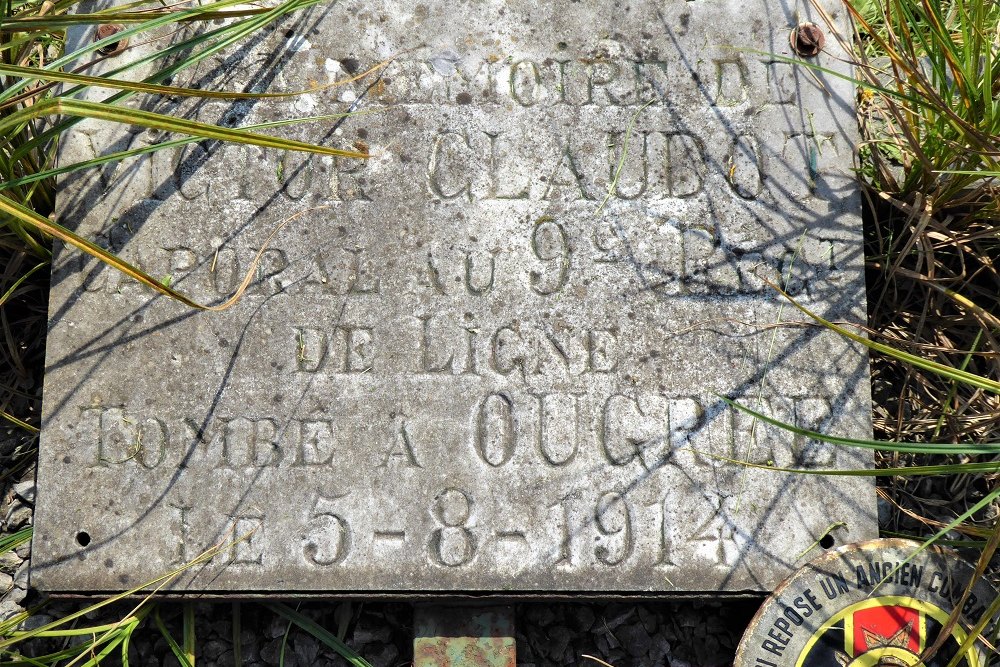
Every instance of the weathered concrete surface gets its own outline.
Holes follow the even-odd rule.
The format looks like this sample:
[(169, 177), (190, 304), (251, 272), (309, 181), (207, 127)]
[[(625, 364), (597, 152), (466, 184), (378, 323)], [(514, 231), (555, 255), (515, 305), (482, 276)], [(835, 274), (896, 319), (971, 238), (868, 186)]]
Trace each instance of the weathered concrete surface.
[[(732, 411), (716, 395), (729, 395), (784, 420), (846, 436), (870, 434), (868, 367), (863, 349), (810, 325), (766, 284), (783, 281), (800, 302), (831, 320), (865, 321), (858, 193), (849, 175), (854, 125), (850, 85), (796, 68), (758, 52), (787, 53), (789, 28), (806, 17), (822, 23), (808, 2), (517, 2), (498, 3), (343, 2), (312, 10), (190, 76), (203, 84), (297, 90), (349, 77), (396, 55), (380, 75), (290, 100), (187, 107), (157, 99), (144, 105), (239, 125), (354, 108), (366, 114), (280, 130), (285, 136), (372, 151), (369, 161), (319, 159), (243, 147), (194, 144), (64, 180), (59, 202), (63, 221), (201, 300), (220, 301), (236, 287), (257, 248), (282, 219), (302, 213), (267, 249), (258, 278), (239, 305), (223, 313), (195, 313), (63, 249), (54, 263), (32, 583), (50, 591), (123, 589), (153, 578), (221, 541), (244, 535), (242, 543), (173, 583), (175, 589), (234, 591), (614, 591), (767, 590), (834, 521), (837, 544), (874, 535), (874, 490), (869, 481), (787, 474), (732, 465), (717, 457), (803, 468), (866, 466), (865, 457), (796, 437)], [(84, 124), (63, 146), (63, 163), (164, 138)], [(835, 39), (817, 62), (842, 71)], [(838, 23), (845, 18), (839, 0), (823, 3)], [(622, 169), (606, 205), (598, 210), (620, 160)], [(632, 118), (635, 123), (624, 161), (622, 147)]]

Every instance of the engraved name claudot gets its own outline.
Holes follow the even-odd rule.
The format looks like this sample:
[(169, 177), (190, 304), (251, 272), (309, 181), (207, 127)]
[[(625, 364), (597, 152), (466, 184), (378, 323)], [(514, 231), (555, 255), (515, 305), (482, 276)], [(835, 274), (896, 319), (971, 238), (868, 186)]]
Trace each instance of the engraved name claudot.
[[(291, 206), (333, 206), (318, 222), (341, 231), (334, 244), (307, 255), (282, 248), (280, 240), (265, 252), (250, 294), (273, 293), (295, 283), (297, 289), (338, 294), (377, 292), (385, 277), (363, 277), (387, 262), (386, 250), (373, 249), (362, 229), (371, 214), (386, 202), (421, 196), (450, 206), (507, 207), (524, 235), (526, 254), (515, 259), (536, 271), (557, 270), (538, 290), (560, 291), (578, 261), (609, 264), (630, 262), (650, 288), (667, 295), (761, 293), (790, 272), (809, 289), (813, 277), (835, 283), (840, 264), (852, 249), (837, 235), (809, 234), (797, 249), (794, 239), (742, 237), (721, 225), (716, 203), (730, 198), (736, 207), (755, 206), (756, 215), (775, 215), (779, 202), (796, 202), (813, 194), (819, 174), (813, 157), (850, 154), (837, 134), (782, 126), (781, 115), (796, 102), (791, 65), (736, 56), (698, 61), (702, 72), (676, 72), (677, 62), (630, 59), (607, 53), (597, 58), (484, 61), (395, 60), (387, 65), (376, 85), (367, 79), (349, 85), (343, 94), (350, 100), (364, 95), (364, 109), (377, 109), (371, 129), (363, 116), (358, 134), (372, 144), (373, 158), (364, 160), (310, 156), (232, 144), (219, 146), (206, 164), (192, 173), (185, 164), (205, 162), (202, 145), (155, 154), (130, 167), (127, 178), (140, 181), (140, 174), (171, 173), (178, 196), (193, 204), (225, 210), (234, 202), (256, 200), (262, 184), (274, 183), (276, 203)], [(218, 237), (160, 247), (127, 242), (148, 214), (140, 205), (100, 233), (103, 242), (152, 275), (169, 275), (173, 283), (204, 299), (227, 295), (237, 288), (256, 250)], [(445, 294), (455, 280), (473, 294), (486, 293), (511, 272), (487, 239), (436, 238), (421, 248), (429, 279)], [(83, 273), (83, 290), (118, 293), (144, 290), (108, 268)], [(614, 179), (610, 204), (643, 212), (625, 224), (579, 212), (596, 208)], [(779, 196), (766, 187), (767, 174), (783, 163), (793, 164), (803, 176), (782, 183)], [(359, 62), (327, 61), (333, 79), (360, 70)], [(209, 102), (199, 110), (199, 118), (214, 123), (223, 105)], [(625, 128), (632, 114), (647, 102), (627, 147)], [(553, 201), (571, 208), (565, 215), (542, 216)], [(576, 114), (568, 124), (540, 122), (540, 117), (563, 121), (561, 105)], [(754, 121), (755, 113), (777, 109), (778, 117)], [(436, 110), (453, 103), (458, 115), (443, 117)], [(155, 140), (140, 133), (127, 139), (134, 144)], [(781, 136), (761, 139), (759, 128)], [(819, 215), (827, 205), (812, 203)], [(378, 114), (388, 114), (381, 128)]]

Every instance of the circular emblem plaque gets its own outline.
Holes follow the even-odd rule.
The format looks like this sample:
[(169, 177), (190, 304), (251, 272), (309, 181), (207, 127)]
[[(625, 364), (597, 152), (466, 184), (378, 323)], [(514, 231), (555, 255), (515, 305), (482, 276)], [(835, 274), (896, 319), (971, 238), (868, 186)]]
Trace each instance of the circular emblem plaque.
[[(801, 568), (776, 589), (757, 613), (743, 637), (736, 656), (735, 667), (911, 667), (920, 663), (920, 655), (936, 642), (973, 575), (974, 567), (951, 550), (934, 547), (920, 551), (920, 543), (898, 539), (881, 539), (842, 547), (828, 552)], [(945, 667), (955, 655), (970, 629), (998, 594), (987, 582), (980, 580), (963, 606), (961, 619), (927, 667)], [(984, 647), (977, 644), (959, 664), (963, 667), (984, 667)]]

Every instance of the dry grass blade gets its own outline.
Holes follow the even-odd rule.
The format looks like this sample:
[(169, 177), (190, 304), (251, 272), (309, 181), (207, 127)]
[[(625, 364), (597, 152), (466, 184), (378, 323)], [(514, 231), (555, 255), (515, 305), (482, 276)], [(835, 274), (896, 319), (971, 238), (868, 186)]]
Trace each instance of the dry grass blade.
[(41, 433), (39, 428), (25, 422), (5, 411), (0, 411), (0, 417), (32, 433)]
[[(921, 656), (921, 660), (925, 662), (933, 658), (944, 645), (952, 634), (952, 631), (959, 622), (964, 607), (972, 592), (973, 585), (983, 576), (1000, 543), (1000, 522), (993, 529), (979, 558), (972, 578), (959, 599), (954, 605), (954, 609), (950, 615), (947, 622), (940, 631), (935, 641), (927, 647)], [(973, 648), (973, 642), (965, 642), (957, 653), (949, 663), (949, 667), (957, 667), (965, 654)], [(970, 633), (974, 640), (980, 632)], [(986, 615), (987, 620), (992, 619), (992, 615)]]
[(0, 194), (0, 212), (19, 219), (45, 233), (77, 248), (93, 256), (157, 292), (198, 310), (219, 311), (225, 310), (237, 303), (251, 283), (263, 254), (276, 234), (289, 224), (306, 213), (328, 207), (320, 207), (299, 212), (281, 222), (272, 232), (258, 251), (241, 283), (231, 296), (222, 303), (215, 305), (201, 304), (94, 243), (18, 204)]
[(949, 379), (958, 381), (995, 394), (1000, 394), (1000, 381), (993, 380), (978, 374), (969, 372), (916, 355), (887, 345), (872, 341), (851, 331), (846, 328), (829, 321), (814, 313), (774, 284), (764, 280), (774, 289), (784, 296), (794, 307), (823, 326), (872, 350)]
[[(171, 571), (128, 590), (105, 599), (78, 611), (33, 629), (0, 638), (0, 651), (6, 650), (15, 645), (37, 636), (59, 630), (64, 625), (71, 623), (75, 620), (102, 608), (145, 591), (149, 591), (124, 619), (112, 625), (104, 634), (112, 632), (131, 620), (139, 610), (149, 603), (153, 596), (184, 572), (191, 568), (205, 563), (247, 537), (242, 536), (233, 542), (221, 542), (186, 563)], [(69, 667), (78, 660), (74, 660), (65, 667)]]

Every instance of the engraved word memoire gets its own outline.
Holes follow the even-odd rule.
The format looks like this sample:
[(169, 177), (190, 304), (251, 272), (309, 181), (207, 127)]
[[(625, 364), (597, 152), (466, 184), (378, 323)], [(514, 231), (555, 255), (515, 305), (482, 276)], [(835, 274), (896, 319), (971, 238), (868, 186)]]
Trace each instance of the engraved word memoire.
[[(831, 321), (861, 323), (865, 309), (858, 193), (852, 178), (853, 92), (848, 82), (788, 62), (788, 31), (798, 20), (824, 21), (810, 1), (642, 0), (635, 2), (384, 3), (376, 9), (358, 0), (310, 9), (235, 51), (179, 74), (176, 83), (233, 89), (311, 92), (266, 102), (138, 99), (133, 103), (207, 122), (245, 126), (296, 117), (326, 116), (267, 132), (370, 153), (368, 159), (337, 159), (197, 140), (62, 178), (58, 206), (62, 221), (200, 302), (219, 303), (254, 270), (242, 301), (223, 313), (194, 312), (71, 250), (58, 247), (54, 262), (32, 581), (47, 592), (127, 590), (189, 561), (214, 544), (227, 547), (171, 584), (175, 591), (655, 592), (767, 590), (833, 526), (835, 544), (873, 535), (874, 489), (867, 480), (776, 471), (865, 467), (866, 457), (769, 424), (730, 407), (725, 397), (799, 428), (857, 438), (870, 434), (868, 366), (864, 349), (807, 321), (776, 289)], [(166, 136), (87, 121), (77, 125), (62, 146), (61, 164), (162, 143)], [(834, 38), (815, 64), (846, 73)], [(277, 233), (254, 268), (253, 259), (271, 231), (291, 216), (299, 216)], [(846, 19), (839, 0), (822, 3), (837, 27)]]

